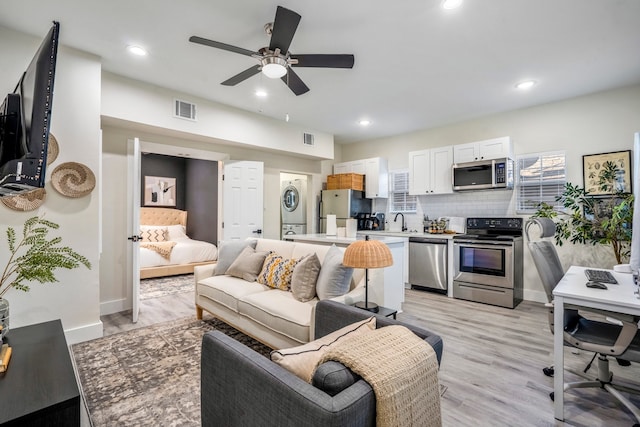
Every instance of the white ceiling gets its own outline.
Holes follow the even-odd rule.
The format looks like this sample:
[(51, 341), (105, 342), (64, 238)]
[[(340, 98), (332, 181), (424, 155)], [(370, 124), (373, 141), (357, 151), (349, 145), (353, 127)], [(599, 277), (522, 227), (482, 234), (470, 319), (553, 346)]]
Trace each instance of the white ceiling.
[[(104, 70), (282, 120), (289, 113), (290, 122), (335, 135), (336, 142), (345, 143), (411, 132), (509, 110), (536, 105), (608, 89), (640, 83), (640, 0), (466, 0), (460, 9), (449, 11), (440, 8), (441, 0), (284, 0), (276, 1), (254, 0), (109, 0), (19, 0), (0, 3), (0, 25), (42, 38), (54, 19), (61, 22), (61, 43), (102, 57)], [(257, 75), (232, 88), (219, 83), (258, 62), (249, 57), (187, 42), (191, 34), (256, 51), (270, 42), (262, 27), (273, 20), (277, 4), (303, 15), (290, 49), (293, 53), (354, 53), (354, 69), (296, 68), (297, 73), (311, 90), (297, 98), (282, 82)], [(124, 48), (131, 43), (147, 47), (148, 57), (132, 57)], [(537, 86), (524, 93), (513, 89), (517, 81), (537, 79)], [(253, 94), (259, 86), (269, 92), (267, 99), (259, 99)], [(356, 122), (365, 117), (373, 122), (365, 129)]]

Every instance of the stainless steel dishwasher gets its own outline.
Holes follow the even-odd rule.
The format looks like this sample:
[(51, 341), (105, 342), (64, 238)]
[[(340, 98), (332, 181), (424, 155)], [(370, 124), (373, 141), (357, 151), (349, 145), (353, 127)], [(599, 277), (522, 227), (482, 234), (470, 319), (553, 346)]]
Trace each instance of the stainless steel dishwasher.
[(422, 237), (409, 237), (409, 282), (412, 288), (445, 291), (447, 290), (448, 277), (447, 270), (448, 261), (447, 252), (447, 240), (434, 238)]

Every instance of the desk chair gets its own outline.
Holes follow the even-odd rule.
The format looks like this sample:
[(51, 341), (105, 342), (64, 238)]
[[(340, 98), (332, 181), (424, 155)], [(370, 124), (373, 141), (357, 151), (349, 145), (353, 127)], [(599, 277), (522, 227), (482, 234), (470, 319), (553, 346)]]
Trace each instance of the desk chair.
[[(640, 390), (612, 385), (613, 375), (610, 370), (608, 356), (613, 356), (620, 360), (640, 362), (640, 333), (637, 328), (639, 319), (632, 316), (592, 309), (581, 308), (582, 311), (595, 313), (613, 319), (617, 324), (593, 320), (584, 317), (575, 309), (565, 309), (564, 324), (564, 341), (566, 345), (593, 352), (598, 356), (598, 379), (594, 381), (585, 381), (565, 383), (564, 389), (595, 387), (602, 388), (607, 391), (619, 401), (631, 412), (638, 422), (634, 427), (640, 427), (640, 409), (636, 407), (616, 389), (640, 394)], [(553, 333), (553, 289), (565, 274), (553, 243), (546, 240), (531, 241), (529, 230), (532, 225), (537, 225), (540, 231), (540, 238), (552, 237), (555, 233), (555, 223), (547, 218), (532, 218), (525, 224), (525, 234), (533, 260), (547, 295), (549, 311), (549, 325)], [(553, 368), (542, 369), (548, 377), (553, 375)], [(554, 398), (552, 392), (549, 397)]]

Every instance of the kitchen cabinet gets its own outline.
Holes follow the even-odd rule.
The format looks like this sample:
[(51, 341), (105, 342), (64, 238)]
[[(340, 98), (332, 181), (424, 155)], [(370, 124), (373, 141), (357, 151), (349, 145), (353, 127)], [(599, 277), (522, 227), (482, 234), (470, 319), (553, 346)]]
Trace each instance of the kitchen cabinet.
[(386, 158), (377, 157), (375, 158), (365, 159), (339, 163), (334, 164), (333, 168), (334, 174), (350, 173), (365, 174), (365, 198), (388, 198), (388, 163)]
[(413, 151), (409, 153), (409, 195), (441, 194), (452, 193), (452, 180), (453, 146), (447, 146), (432, 149)]
[(500, 137), (492, 139), (464, 144), (460, 144), (453, 146), (453, 159), (455, 163), (460, 163), (503, 158), (513, 158), (513, 146), (510, 137)]

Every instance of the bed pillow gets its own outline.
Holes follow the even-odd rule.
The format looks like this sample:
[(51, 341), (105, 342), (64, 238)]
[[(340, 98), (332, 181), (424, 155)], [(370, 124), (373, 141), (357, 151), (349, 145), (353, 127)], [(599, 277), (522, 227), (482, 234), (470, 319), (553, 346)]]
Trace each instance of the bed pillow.
[(226, 274), (251, 282), (255, 281), (263, 266), (265, 259), (270, 252), (266, 251), (262, 252), (262, 251), (259, 252), (250, 247), (245, 247), (242, 251), (229, 267), (226, 272)]
[(218, 253), (218, 259), (214, 271), (214, 276), (220, 275), (224, 275), (229, 267), (242, 251), (246, 247), (250, 247), (254, 250), (258, 241), (254, 239), (252, 240), (232, 240), (220, 242)]
[(297, 259), (286, 259), (272, 251), (264, 260), (264, 264), (257, 278), (257, 282), (275, 289), (286, 291), (290, 290), (292, 277), (293, 272), (299, 260)]
[(270, 356), (272, 361), (280, 365), (304, 380), (311, 383), (314, 371), (318, 363), (327, 351), (338, 343), (347, 339), (367, 333), (376, 329), (376, 318), (373, 316), (366, 319), (346, 326), (323, 337), (303, 345), (291, 348), (272, 351)]
[(141, 227), (140, 234), (142, 238), (142, 242), (163, 242), (168, 240), (168, 231), (166, 227), (148, 228), (144, 229)]
[(353, 268), (342, 265), (343, 255), (342, 251), (333, 244), (326, 254), (319, 273), (316, 285), (316, 291), (317, 295), (320, 300), (330, 299), (344, 295), (349, 291), (350, 283), (353, 273)]
[(294, 298), (299, 301), (304, 302), (312, 300), (316, 295), (316, 284), (321, 267), (321, 264), (316, 253), (315, 253), (304, 256), (296, 265), (291, 276), (291, 290)]
[(174, 225), (170, 225), (166, 227), (168, 231), (168, 240), (176, 240), (187, 237), (186, 232), (185, 226), (178, 224)]

